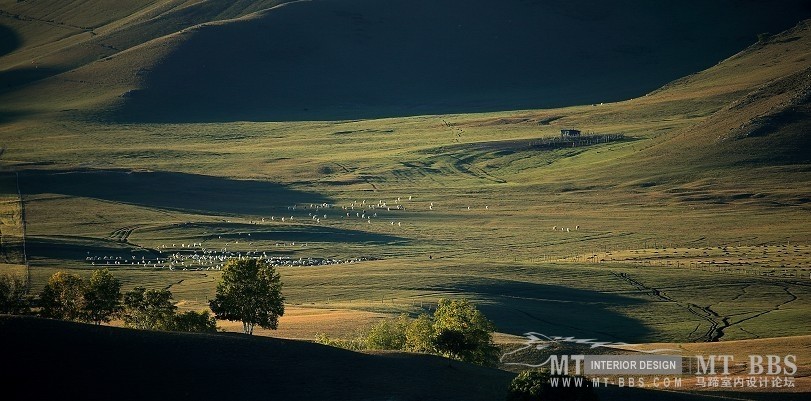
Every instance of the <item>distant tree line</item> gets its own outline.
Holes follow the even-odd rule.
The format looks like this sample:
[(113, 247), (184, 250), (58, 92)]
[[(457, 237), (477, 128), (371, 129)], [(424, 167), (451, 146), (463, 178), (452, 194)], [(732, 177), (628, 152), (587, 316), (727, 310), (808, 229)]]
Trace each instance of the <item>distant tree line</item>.
[(171, 292), (167, 289), (147, 289), (140, 286), (122, 294), (120, 281), (113, 276), (108, 269), (94, 270), (87, 282), (75, 274), (59, 271), (52, 275), (36, 300), (28, 295), (29, 289), (21, 278), (9, 275), (0, 275), (0, 314), (29, 314), (34, 308), (41, 317), (98, 324), (107, 323), (116, 318), (121, 318), (126, 326), (136, 329), (193, 332), (217, 332), (216, 318), (242, 322), (245, 334), (252, 334), (255, 326), (271, 329), (278, 328), (278, 320), (284, 313), (284, 298), (281, 293), (282, 284), (280, 276), (273, 266), (261, 260), (231, 260), (223, 269), (222, 277), (216, 288), (216, 297), (208, 303), (215, 316), (208, 311), (192, 311), (178, 312)]
[(320, 343), (350, 349), (389, 350), (397, 350), (435, 354), (462, 361), (485, 366), (495, 366), (498, 361), (498, 349), (493, 342), (492, 335), (496, 327), (467, 299), (453, 300), (441, 299), (433, 315), (422, 314), (413, 319), (405, 315), (392, 319), (384, 320), (374, 325), (368, 332), (350, 340), (331, 339), (324, 334), (319, 334), (315, 340)]
[(19, 277), (8, 275), (0, 275), (0, 313), (11, 314), (30, 314), (33, 308), (38, 308), (38, 314), (45, 318), (92, 323), (98, 325), (120, 317), (127, 327), (139, 329), (193, 332), (216, 332), (216, 319), (207, 311), (197, 312), (193, 311), (177, 312), (177, 308), (172, 301), (172, 293), (167, 289), (147, 289), (139, 287), (122, 294), (120, 281), (106, 269), (94, 270), (87, 282), (75, 274), (59, 271), (51, 276), (39, 296), (38, 301), (28, 295), (29, 289)]

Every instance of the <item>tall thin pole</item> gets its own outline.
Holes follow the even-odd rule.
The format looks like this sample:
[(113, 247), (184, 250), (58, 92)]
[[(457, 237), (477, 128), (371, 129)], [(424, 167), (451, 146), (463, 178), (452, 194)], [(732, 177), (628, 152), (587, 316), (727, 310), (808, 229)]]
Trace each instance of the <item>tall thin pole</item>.
[(19, 172), (15, 172), (17, 188), (18, 192), (18, 196), (20, 204), (20, 209), (22, 229), (22, 238), (23, 258), (23, 262), (26, 268), (26, 286), (30, 291), (31, 284), (30, 266), (27, 259), (26, 238), (26, 223), (24, 201), (21, 192)]

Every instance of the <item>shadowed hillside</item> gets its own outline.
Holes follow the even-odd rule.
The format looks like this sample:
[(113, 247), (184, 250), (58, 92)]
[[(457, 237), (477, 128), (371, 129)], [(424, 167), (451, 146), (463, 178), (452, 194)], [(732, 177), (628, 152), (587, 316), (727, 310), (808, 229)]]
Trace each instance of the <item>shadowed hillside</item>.
[(17, 355), (4, 376), (4, 399), (47, 399), (52, 398), (94, 400), (111, 398), (125, 400), (161, 399), (218, 400), (230, 399), (333, 400), (385, 399), (390, 400), (441, 399), (502, 400), (512, 373), (454, 362), (436, 356), (394, 354), (368, 355), (306, 342), (239, 335), (203, 335), (142, 331), (27, 318), (0, 317), (0, 341), (26, 353)]
[[(805, 1), (782, 1), (780, 7), (753, 1), (654, 3), (579, 1), (575, 2), (512, 0), (502, 2), (449, 0), (438, 2), (418, 1), (326, 0), (295, 2), (237, 19), (224, 21), (280, 2), (256, 4), (211, 1), (191, 4), (166, 1), (121, 14), (119, 27), (89, 17), (87, 21), (106, 28), (101, 34), (70, 44), (49, 35), (51, 52), (27, 47), (4, 57), (6, 87), (39, 81), (18, 92), (10, 115), (48, 111), (41, 99), (59, 100), (60, 109), (98, 112), (119, 105), (108, 117), (125, 121), (153, 121), (324, 120), (473, 111), (508, 110), (606, 102), (637, 97), (671, 80), (706, 67), (754, 42), (758, 33), (783, 31), (811, 12)], [(37, 57), (32, 71), (28, 55)], [(22, 32), (27, 24), (14, 22)]]
[(653, 89), (671, 79), (705, 67), (755, 40), (755, 32), (772, 29), (789, 19), (774, 10), (761, 9), (762, 19), (750, 18), (757, 3), (743, 3), (736, 9), (727, 4), (711, 6), (651, 4), (627, 13), (617, 4), (587, 3), (571, 5), (548, 2), (445, 1), (441, 2), (316, 1), (291, 4), (248, 19), (195, 29), (175, 51), (147, 75), (142, 89), (128, 97), (119, 117), (128, 120), (167, 121), (197, 121), (335, 119), (547, 107), (628, 99)]

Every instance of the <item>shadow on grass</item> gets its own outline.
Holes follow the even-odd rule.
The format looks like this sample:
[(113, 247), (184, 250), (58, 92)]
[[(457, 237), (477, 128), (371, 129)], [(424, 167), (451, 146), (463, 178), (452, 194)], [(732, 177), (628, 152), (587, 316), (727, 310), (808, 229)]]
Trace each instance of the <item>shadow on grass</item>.
[(142, 234), (152, 230), (170, 233), (174, 230), (181, 230), (180, 235), (193, 235), (194, 228), (202, 230), (209, 239), (236, 240), (257, 242), (262, 241), (275, 241), (345, 243), (364, 243), (373, 245), (403, 243), (406, 239), (393, 235), (374, 233), (357, 230), (344, 229), (312, 224), (281, 226), (256, 225), (222, 222), (224, 223), (189, 223), (173, 229), (158, 228), (142, 230)]
[(431, 288), (445, 292), (461, 293), (477, 302), (479, 308), (496, 326), (498, 331), (519, 335), (528, 332), (536, 332), (551, 336), (557, 336), (593, 339), (604, 341), (633, 343), (644, 341), (652, 332), (643, 322), (615, 311), (615, 307), (645, 303), (641, 300), (617, 295), (553, 285), (549, 285), (498, 279), (469, 280), (447, 288)]
[(0, 57), (4, 56), (16, 50), (21, 46), (22, 42), (20, 37), (15, 30), (4, 25), (0, 25)]
[(20, 188), (24, 195), (45, 194), (58, 194), (90, 198), (154, 208), (187, 212), (234, 215), (260, 215), (287, 210), (287, 206), (299, 203), (329, 203), (329, 199), (318, 194), (295, 190), (276, 183), (253, 180), (238, 180), (202, 175), (168, 172), (140, 172), (121, 170), (94, 170), (54, 171), (28, 170), (20, 173)]
[(62, 260), (83, 261), (88, 256), (118, 256), (128, 259), (154, 258), (158, 256), (158, 252), (124, 243), (84, 237), (60, 236), (36, 236), (27, 238), (26, 244), (28, 253), (33, 262), (40, 260)]
[(65, 71), (59, 69), (42, 67), (43, 68), (36, 67), (32, 68), (16, 68), (0, 72), (0, 93), (7, 92), (24, 85), (33, 82), (56, 75)]

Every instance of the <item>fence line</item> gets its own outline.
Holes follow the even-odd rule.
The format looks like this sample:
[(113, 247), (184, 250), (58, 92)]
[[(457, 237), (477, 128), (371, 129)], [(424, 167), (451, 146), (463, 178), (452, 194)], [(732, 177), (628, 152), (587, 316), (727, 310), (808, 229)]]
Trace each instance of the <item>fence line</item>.
[(585, 135), (574, 137), (565, 137), (567, 136), (545, 138), (532, 141), (529, 146), (536, 148), (548, 148), (553, 149), (558, 148), (587, 146), (602, 143), (609, 143), (613, 141), (621, 141), (625, 139), (624, 134), (594, 134), (592, 135)]

